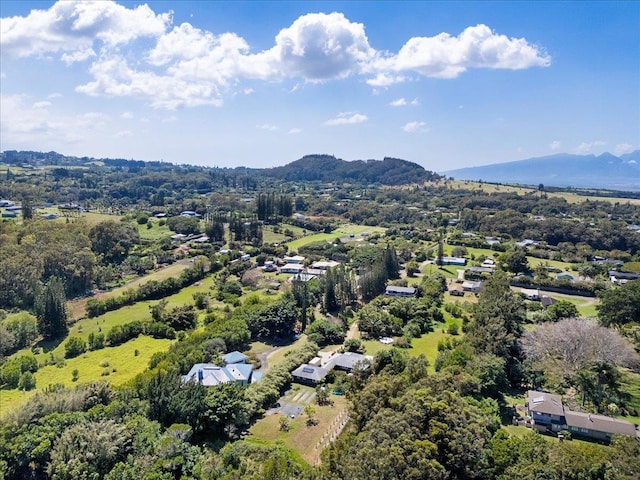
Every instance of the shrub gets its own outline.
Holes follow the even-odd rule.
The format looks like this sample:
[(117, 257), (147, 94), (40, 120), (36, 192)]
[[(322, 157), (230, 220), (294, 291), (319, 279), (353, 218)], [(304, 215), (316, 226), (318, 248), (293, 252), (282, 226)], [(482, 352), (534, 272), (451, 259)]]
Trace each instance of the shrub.
[(75, 336), (71, 336), (67, 341), (64, 346), (65, 350), (65, 358), (74, 358), (85, 352), (87, 346), (85, 341), (81, 337)]
[(28, 391), (34, 389), (36, 385), (35, 379), (33, 375), (30, 371), (25, 371), (20, 377), (18, 384), (18, 388), (21, 390)]

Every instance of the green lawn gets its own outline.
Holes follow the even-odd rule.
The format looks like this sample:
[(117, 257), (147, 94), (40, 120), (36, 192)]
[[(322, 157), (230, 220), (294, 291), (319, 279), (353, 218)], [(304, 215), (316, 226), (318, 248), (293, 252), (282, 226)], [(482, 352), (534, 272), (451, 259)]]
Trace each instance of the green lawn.
[[(407, 350), (409, 355), (413, 357), (424, 354), (430, 364), (429, 371), (433, 372), (436, 358), (438, 353), (437, 346), (439, 341), (453, 336), (446, 333), (447, 323), (439, 323), (434, 326), (434, 331), (422, 335), (421, 337), (413, 339), (411, 347)], [(380, 351), (385, 350), (389, 350), (394, 345), (386, 345), (377, 340), (363, 340), (366, 355), (374, 355)], [(460, 325), (462, 321), (450, 319), (447, 322), (455, 321)]]
[(17, 390), (0, 390), (0, 410), (2, 414), (26, 400), (38, 390), (42, 389), (51, 384), (60, 383), (70, 387), (75, 384), (72, 380), (72, 373), (76, 368), (79, 372), (78, 384), (96, 380), (103, 380), (108, 381), (113, 385), (120, 385), (128, 381), (147, 368), (150, 358), (154, 353), (167, 350), (174, 340), (158, 339), (142, 336), (116, 347), (109, 347), (99, 350), (86, 353), (73, 359), (66, 359), (63, 368), (54, 365), (42, 366), (34, 375), (36, 382), (36, 390), (29, 392), (21, 392)]
[(277, 365), (281, 363), (288, 352), (299, 348), (308, 342), (307, 336), (304, 334), (294, 342), (288, 345), (284, 346), (273, 352), (267, 357), (268, 364), (270, 368)]
[[(99, 293), (94, 297), (100, 300), (120, 295), (127, 290), (136, 288), (143, 284), (153, 280), (156, 281), (161, 281), (167, 278), (176, 277), (190, 265), (178, 262), (150, 273), (130, 282), (123, 286), (111, 290), (107, 292)], [(76, 319), (86, 316), (86, 304), (87, 298), (82, 298), (67, 302), (67, 309), (71, 318)]]
[(629, 405), (637, 410), (638, 415), (634, 416), (618, 417), (636, 424), (636, 425), (640, 425), (640, 374), (628, 370), (624, 370), (621, 379), (621, 391), (627, 394), (630, 398)]
[(155, 241), (170, 237), (173, 233), (168, 227), (167, 225), (160, 226), (158, 219), (150, 219), (152, 227), (148, 229), (146, 224), (140, 225), (136, 223), (137, 228), (141, 239)]
[[(430, 372), (434, 372), (435, 361), (438, 353), (437, 346), (439, 341), (452, 337), (452, 335), (446, 333), (447, 324), (442, 323), (436, 325), (433, 332), (425, 334), (418, 338), (412, 340), (412, 346), (409, 350), (409, 356), (417, 356), (421, 354), (424, 354), (430, 364), (429, 369)], [(457, 325), (460, 325), (459, 320)]]
[(353, 234), (357, 238), (362, 238), (361, 234), (365, 232), (372, 233), (383, 233), (387, 229), (383, 227), (374, 227), (362, 225), (344, 224), (329, 234), (323, 233), (310, 235), (287, 243), (287, 246), (290, 251), (296, 250), (305, 245), (321, 241), (332, 241), (339, 238)]
[(597, 312), (596, 307), (599, 303), (599, 299), (591, 297), (584, 297), (565, 295), (554, 293), (546, 293), (546, 294), (558, 300), (566, 300), (574, 304), (577, 308), (580, 316), (585, 317), (597, 317)]

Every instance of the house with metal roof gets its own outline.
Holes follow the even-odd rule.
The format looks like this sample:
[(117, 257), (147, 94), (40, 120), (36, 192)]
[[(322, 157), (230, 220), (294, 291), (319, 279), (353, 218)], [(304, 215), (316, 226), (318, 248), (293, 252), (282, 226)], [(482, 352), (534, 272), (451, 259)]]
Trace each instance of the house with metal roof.
[(226, 365), (235, 364), (244, 364), (249, 357), (246, 355), (238, 351), (233, 351), (223, 355), (222, 357)]
[(416, 297), (417, 289), (413, 287), (389, 286), (387, 286), (385, 290), (385, 296), (392, 297)]
[(253, 365), (245, 363), (249, 357), (237, 351), (233, 351), (222, 356), (225, 365), (221, 366), (211, 363), (200, 363), (194, 364), (190, 371), (182, 377), (183, 382), (187, 382), (192, 381), (200, 383), (205, 386), (216, 386), (224, 383), (233, 382), (241, 385), (245, 385), (257, 381), (259, 377), (256, 377), (253, 373)]
[(323, 381), (330, 371), (330, 369), (316, 365), (302, 364), (291, 373), (294, 381), (300, 383), (310, 385), (315, 385)]
[(346, 372), (350, 374), (359, 362), (363, 365), (367, 365), (372, 361), (373, 357), (353, 352), (337, 353), (332, 352), (329, 354), (325, 354), (320, 357), (314, 358), (311, 362), (302, 365), (292, 372), (293, 380), (296, 382), (309, 385), (315, 385), (323, 381), (328, 374), (334, 369)]
[(296, 274), (301, 272), (305, 269), (304, 265), (303, 265), (299, 263), (287, 263), (287, 264), (281, 267), (280, 272), (286, 274)]
[(601, 441), (610, 441), (613, 435), (625, 435), (638, 437), (639, 433), (635, 425), (627, 421), (597, 414), (573, 411), (565, 407), (560, 396), (546, 392), (528, 391), (525, 407), (532, 421), (532, 428), (542, 433), (557, 433), (563, 431), (569, 431), (575, 436)]
[(586, 437), (598, 440), (610, 441), (613, 434), (636, 436), (636, 427), (629, 422), (606, 416), (565, 410), (565, 415), (567, 428), (573, 435)]

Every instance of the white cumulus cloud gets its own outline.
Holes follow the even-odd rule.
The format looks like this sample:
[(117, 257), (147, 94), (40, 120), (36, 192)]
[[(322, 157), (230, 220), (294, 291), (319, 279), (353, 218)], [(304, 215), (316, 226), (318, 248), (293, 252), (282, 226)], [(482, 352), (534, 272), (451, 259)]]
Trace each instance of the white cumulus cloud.
[(288, 131), (289, 134), (298, 134), (302, 132), (303, 131), (299, 128), (293, 128)]
[(554, 140), (549, 144), (549, 148), (554, 151), (556, 151), (560, 149), (561, 147), (561, 142), (557, 140)]
[(115, 46), (127, 43), (139, 37), (158, 36), (164, 33), (171, 20), (171, 13), (155, 14), (148, 5), (141, 5), (131, 9), (113, 2), (59, 1), (46, 10), (33, 9), (26, 17), (13, 17), (3, 18), (0, 29), (3, 55), (13, 55), (21, 57), (59, 52), (87, 53), (96, 40), (107, 46)]
[(362, 123), (368, 121), (368, 116), (358, 113), (348, 112), (344, 112), (339, 114), (336, 118), (331, 119), (324, 122), (324, 125), (333, 126)]
[(397, 53), (377, 50), (371, 47), (363, 24), (350, 21), (342, 12), (304, 14), (275, 34), (273, 46), (253, 53), (245, 38), (232, 32), (218, 34), (198, 28), (189, 23), (173, 25), (173, 12), (157, 13), (146, 4), (131, 8), (112, 2), (58, 1), (46, 10), (32, 10), (27, 16), (2, 18), (0, 44), (4, 57), (48, 57), (59, 54), (61, 62), (88, 64), (89, 81), (76, 87), (77, 92), (97, 96), (140, 98), (156, 108), (174, 109), (204, 105), (221, 105), (225, 96), (253, 92), (241, 83), (245, 80), (304, 82), (315, 83), (358, 76), (373, 88), (383, 88), (421, 76), (444, 78), (454, 78), (470, 68), (518, 69), (549, 66), (551, 60), (543, 50), (522, 38), (511, 38), (495, 32), (485, 25), (470, 26), (457, 36), (443, 32), (433, 37), (411, 37)]
[(635, 148), (632, 144), (628, 143), (620, 143), (622, 144), (617, 144), (615, 148), (615, 154), (617, 155), (621, 155), (627, 153), (631, 153)]
[(416, 72), (427, 77), (446, 78), (455, 78), (470, 68), (510, 69), (515, 70), (533, 67), (545, 67), (550, 65), (551, 58), (537, 46), (529, 44), (524, 38), (510, 38), (504, 35), (498, 34), (485, 25), (481, 24), (473, 27), (468, 27), (458, 36), (442, 33), (432, 37), (416, 37), (409, 39), (397, 54), (381, 58), (375, 64), (381, 71), (396, 72)]
[(418, 100), (417, 98), (410, 101), (408, 101), (404, 98), (400, 98), (398, 99), (393, 101), (389, 103), (389, 105), (394, 107), (407, 106), (417, 106), (418, 104)]
[(590, 152), (595, 148), (597, 147), (606, 145), (606, 142), (598, 140), (590, 142), (583, 142), (577, 147), (577, 151), (580, 153), (585, 154)]
[(406, 123), (402, 128), (402, 130), (408, 133), (423, 132), (427, 132), (428, 128), (426, 127), (426, 123), (421, 121), (413, 121)]
[(269, 131), (274, 131), (278, 130), (278, 127), (274, 125), (270, 124), (260, 124), (255, 126), (258, 129)]

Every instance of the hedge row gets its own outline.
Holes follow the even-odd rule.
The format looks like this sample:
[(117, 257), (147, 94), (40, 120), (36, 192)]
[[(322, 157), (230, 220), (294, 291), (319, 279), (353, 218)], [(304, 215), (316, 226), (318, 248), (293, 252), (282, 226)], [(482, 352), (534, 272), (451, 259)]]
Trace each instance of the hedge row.
[(199, 257), (194, 262), (192, 266), (186, 269), (176, 278), (171, 277), (161, 281), (152, 280), (141, 285), (136, 289), (129, 289), (119, 296), (100, 300), (94, 298), (87, 300), (86, 306), (88, 318), (92, 318), (117, 309), (127, 305), (131, 305), (139, 301), (150, 300), (158, 300), (175, 293), (187, 286), (205, 277), (209, 270), (210, 265), (208, 259)]

